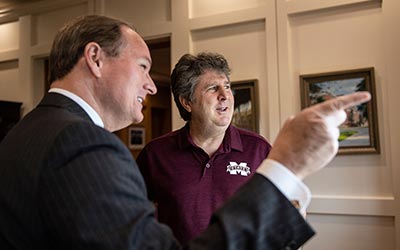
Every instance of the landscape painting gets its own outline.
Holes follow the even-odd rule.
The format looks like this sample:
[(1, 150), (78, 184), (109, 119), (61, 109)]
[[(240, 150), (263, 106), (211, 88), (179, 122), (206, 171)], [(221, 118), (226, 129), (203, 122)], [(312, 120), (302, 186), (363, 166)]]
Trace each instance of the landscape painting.
[(348, 119), (340, 126), (339, 149), (339, 154), (370, 153), (379, 153), (379, 145), (377, 124), (376, 103), (374, 77), (374, 68), (364, 68), (366, 69), (349, 70), (345, 71), (307, 75), (301, 75), (300, 79), (302, 94), (302, 108), (304, 108), (340, 96), (359, 91), (369, 91), (373, 97), (370, 102), (351, 107), (345, 110)]

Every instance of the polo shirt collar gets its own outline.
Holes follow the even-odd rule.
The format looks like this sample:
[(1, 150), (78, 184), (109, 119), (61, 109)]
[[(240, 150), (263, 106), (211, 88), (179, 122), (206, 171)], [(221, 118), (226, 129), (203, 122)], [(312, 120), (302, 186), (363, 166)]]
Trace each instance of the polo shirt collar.
[[(229, 125), (225, 133), (224, 140), (223, 138), (222, 146), (218, 151), (222, 150), (224, 152), (229, 152), (233, 149), (238, 151), (243, 152), (243, 147), (241, 137), (239, 131), (235, 126)], [(181, 128), (178, 133), (178, 141), (180, 149), (185, 148), (191, 146), (195, 146), (197, 147), (194, 143), (190, 135), (190, 129), (189, 122), (187, 122), (184, 127)]]
[(179, 147), (182, 149), (190, 146), (194, 144), (192, 140), (190, 135), (189, 122), (186, 122), (185, 126), (180, 129), (179, 128), (178, 135), (178, 139)]
[(232, 149), (234, 149), (238, 151), (243, 152), (243, 147), (241, 137), (238, 129), (232, 125), (229, 125), (225, 134), (225, 136), (223, 142), (224, 146), (226, 144), (230, 144)]

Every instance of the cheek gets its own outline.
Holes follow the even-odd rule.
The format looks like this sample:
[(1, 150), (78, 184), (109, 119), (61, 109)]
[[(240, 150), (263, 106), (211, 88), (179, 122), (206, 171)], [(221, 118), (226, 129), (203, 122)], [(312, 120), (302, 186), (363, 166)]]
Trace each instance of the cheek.
[(232, 92), (230, 92), (229, 97), (229, 99), (233, 106), (234, 102), (234, 97)]
[(230, 104), (233, 109), (234, 105), (235, 101), (234, 103), (234, 97), (232, 96), (233, 97), (229, 100), (231, 100), (230, 103)]

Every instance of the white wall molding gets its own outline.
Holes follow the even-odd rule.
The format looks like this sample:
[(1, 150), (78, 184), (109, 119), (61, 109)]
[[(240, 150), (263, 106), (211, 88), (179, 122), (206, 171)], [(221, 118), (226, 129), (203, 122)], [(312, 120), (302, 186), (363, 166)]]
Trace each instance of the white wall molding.
[(50, 52), (52, 44), (51, 43), (47, 43), (45, 44), (41, 44), (35, 45), (31, 47), (31, 56), (34, 58), (42, 57), (47, 56)]
[(16, 60), (18, 60), (19, 52), (19, 50), (9, 50), (11, 51), (0, 52), (0, 62)]
[(288, 15), (298, 14), (308, 12), (333, 8), (350, 6), (351, 5), (363, 4), (380, 3), (383, 1), (381, 0), (332, 0), (328, 1), (324, 0), (298, 0), (294, 1), (286, 1), (286, 10)]
[(228, 25), (232, 25), (240, 23), (261, 20), (265, 19), (265, 9), (261, 7), (251, 8), (238, 11), (235, 11), (219, 14), (208, 16), (198, 17), (189, 19), (189, 27), (191, 31), (202, 29), (215, 27)]
[(172, 32), (173, 23), (170, 21), (166, 22), (154, 23), (150, 23), (143, 25), (137, 29), (137, 32), (143, 37), (147, 40), (148, 39), (153, 39), (165, 37), (169, 37)]
[(348, 197), (338, 196), (313, 196), (312, 200), (307, 212), (311, 214), (330, 214), (353, 215), (358, 215), (381, 216), (396, 216), (395, 205), (395, 201), (394, 197), (354, 197), (346, 196)]

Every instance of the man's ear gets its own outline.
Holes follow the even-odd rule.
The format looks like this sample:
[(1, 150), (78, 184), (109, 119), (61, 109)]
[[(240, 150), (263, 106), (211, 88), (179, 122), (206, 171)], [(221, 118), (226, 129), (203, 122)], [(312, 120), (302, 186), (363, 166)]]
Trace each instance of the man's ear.
[(97, 78), (101, 77), (101, 69), (103, 65), (103, 60), (102, 62), (103, 56), (103, 51), (99, 44), (98, 44), (94, 42), (90, 42), (85, 46), (84, 53), (85, 60), (89, 69)]
[(191, 112), (191, 102), (181, 96), (179, 96), (179, 100), (182, 106), (189, 112)]

